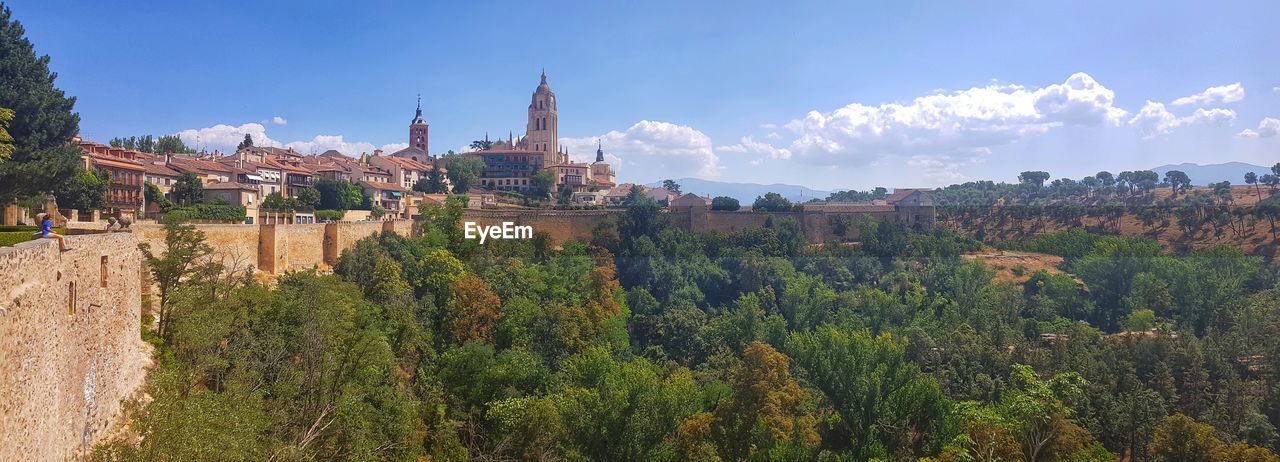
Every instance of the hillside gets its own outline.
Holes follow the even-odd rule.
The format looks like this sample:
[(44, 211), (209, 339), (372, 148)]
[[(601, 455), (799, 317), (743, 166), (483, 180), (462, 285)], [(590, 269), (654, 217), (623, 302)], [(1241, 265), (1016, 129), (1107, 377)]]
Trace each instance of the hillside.
[(1233, 184), (1243, 184), (1245, 173), (1254, 172), (1260, 176), (1271, 171), (1269, 167), (1254, 165), (1241, 162), (1228, 162), (1217, 164), (1202, 164), (1188, 163), (1163, 165), (1152, 169), (1163, 178), (1166, 172), (1173, 170), (1180, 170), (1187, 174), (1192, 181), (1194, 185), (1206, 185), (1224, 181), (1228, 181)]
[[(832, 191), (818, 190), (799, 185), (781, 184), (763, 184), (723, 182), (691, 178), (682, 178), (674, 180), (681, 185), (682, 192), (693, 193), (706, 197), (725, 196), (736, 198), (744, 204), (751, 204), (758, 196), (762, 196), (768, 192), (776, 192), (794, 202), (802, 202), (817, 198), (826, 198)], [(651, 187), (662, 187), (662, 180), (646, 184)]]

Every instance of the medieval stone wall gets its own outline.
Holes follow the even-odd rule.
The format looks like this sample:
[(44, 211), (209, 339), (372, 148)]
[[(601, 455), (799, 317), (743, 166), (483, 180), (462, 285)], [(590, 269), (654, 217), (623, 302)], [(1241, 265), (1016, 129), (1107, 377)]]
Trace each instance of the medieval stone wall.
[(511, 222), (518, 226), (531, 225), (535, 233), (547, 233), (553, 242), (560, 243), (570, 240), (589, 240), (595, 227), (604, 221), (614, 220), (625, 212), (620, 210), (591, 210), (569, 211), (545, 210), (479, 210), (465, 209), (463, 213), (463, 220), (473, 222), (481, 226), (500, 225), (504, 222)]
[[(259, 225), (237, 224), (197, 224), (196, 227), (205, 233), (206, 240), (214, 250), (215, 255), (223, 261), (225, 265), (244, 267), (260, 265)], [(163, 225), (151, 223), (137, 223), (130, 227), (139, 242), (150, 244), (153, 253), (158, 255), (165, 250), (164, 238), (165, 234)]]
[(142, 387), (150, 355), (149, 346), (140, 339), (141, 313), (140, 281), (141, 257), (134, 235), (125, 233), (67, 237), (71, 251), (60, 252), (54, 240), (38, 240), (0, 249), (0, 348), (0, 461), (81, 459), (89, 448), (121, 424), (121, 403)]

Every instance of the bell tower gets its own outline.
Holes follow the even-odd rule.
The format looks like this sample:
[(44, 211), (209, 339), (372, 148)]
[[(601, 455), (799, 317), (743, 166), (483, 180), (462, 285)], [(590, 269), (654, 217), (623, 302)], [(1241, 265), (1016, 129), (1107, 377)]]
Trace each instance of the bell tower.
[(545, 70), (543, 70), (540, 83), (533, 94), (528, 110), (527, 139), (527, 150), (543, 153), (544, 165), (562, 162), (558, 144), (558, 127), (556, 99), (555, 94), (548, 86)]
[(425, 154), (429, 155), (428, 146), (428, 136), (429, 126), (424, 120), (422, 116), (421, 103), (421, 98), (418, 94), (418, 100), (415, 118), (414, 118), (409, 127), (409, 143), (411, 147), (421, 149)]

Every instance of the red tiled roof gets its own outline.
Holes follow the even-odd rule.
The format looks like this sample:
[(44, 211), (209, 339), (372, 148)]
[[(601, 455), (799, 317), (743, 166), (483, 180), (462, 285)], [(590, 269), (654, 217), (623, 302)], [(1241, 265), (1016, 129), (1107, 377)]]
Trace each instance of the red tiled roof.
[(121, 159), (112, 158), (99, 155), (89, 155), (88, 157), (93, 164), (138, 171), (144, 171), (144, 166), (140, 164)]
[(382, 190), (404, 191), (404, 188), (398, 185), (388, 183), (368, 181), (360, 181), (361, 184), (365, 184), (372, 188)]
[(181, 172), (178, 171), (165, 165), (159, 164), (149, 163), (144, 165), (146, 173), (154, 175), (167, 176), (171, 176), (175, 177), (180, 176)]
[(888, 196), (884, 199), (887, 203), (892, 204), (902, 200), (917, 192), (924, 191), (930, 191), (930, 189), (924, 188), (896, 188), (893, 193)]
[(232, 190), (234, 189), (252, 191), (257, 191), (258, 189), (250, 185), (233, 182), (215, 182), (203, 186), (203, 189), (208, 190)]

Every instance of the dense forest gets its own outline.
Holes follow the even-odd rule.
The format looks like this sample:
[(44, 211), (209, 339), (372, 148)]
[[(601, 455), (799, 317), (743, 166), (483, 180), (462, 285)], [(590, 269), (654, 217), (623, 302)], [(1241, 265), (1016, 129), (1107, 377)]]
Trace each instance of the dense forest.
[(331, 275), (299, 270), (265, 286), (242, 269), (220, 266), (196, 229), (170, 222), (165, 252), (145, 252), (160, 290), (145, 336), (157, 346), (157, 368), (150, 373), (149, 402), (134, 409), (129, 433), (95, 451), (96, 460), (251, 460), (614, 461), (863, 460), (1002, 461), (1274, 461), (1280, 417), (1280, 295), (1275, 264), (1227, 247), (1174, 256), (1145, 237), (1104, 236), (1077, 230), (1017, 243), (1024, 248), (1063, 256), (1060, 271), (1036, 271), (1025, 284), (998, 281), (984, 263), (960, 257), (983, 244), (950, 231), (913, 231), (869, 220), (856, 223), (860, 242), (805, 245), (797, 223), (785, 218), (732, 234), (699, 234), (668, 227), (656, 203), (640, 200), (615, 222), (598, 227), (589, 242), (570, 242), (557, 249), (543, 234), (526, 241), (491, 241), (483, 246), (461, 237), (461, 203), (426, 211), (421, 238), (386, 233), (365, 239), (343, 254)]

